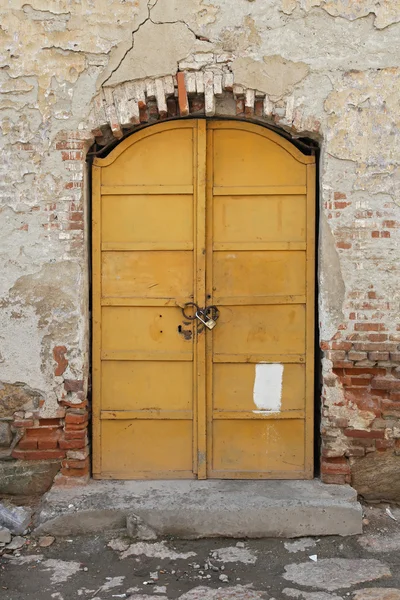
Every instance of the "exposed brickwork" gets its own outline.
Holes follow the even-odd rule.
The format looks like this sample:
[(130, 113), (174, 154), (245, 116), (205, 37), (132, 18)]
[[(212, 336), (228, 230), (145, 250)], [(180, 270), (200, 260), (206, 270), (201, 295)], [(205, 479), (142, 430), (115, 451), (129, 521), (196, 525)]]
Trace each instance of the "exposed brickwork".
[(68, 360), (64, 357), (68, 349), (64, 346), (56, 346), (53, 350), (53, 355), (55, 362), (56, 360), (57, 365), (54, 372), (55, 376), (61, 376), (65, 370), (68, 365)]
[[(322, 444), (321, 477), (327, 483), (346, 483), (352, 481), (351, 470), (354, 461), (372, 452), (388, 452), (400, 455), (400, 381), (399, 377), (400, 355), (399, 336), (386, 334), (386, 326), (381, 322), (356, 321), (347, 328), (342, 328), (331, 342), (321, 344), (327, 359), (332, 362), (332, 372), (324, 377), (324, 388), (322, 412)], [(379, 310), (379, 300), (374, 290), (367, 292), (367, 299), (362, 300), (361, 295), (353, 293), (354, 299), (351, 307), (372, 312)]]
[(185, 76), (183, 72), (179, 72), (177, 75), (178, 92), (179, 110), (181, 116), (187, 116), (189, 113), (189, 106), (187, 92), (185, 82)]
[[(123, 134), (133, 130), (136, 126), (178, 116), (185, 117), (190, 115), (211, 117), (216, 114), (218, 102), (228, 95), (233, 95), (236, 105), (234, 116), (246, 119), (266, 120), (277, 125), (298, 124), (303, 123), (308, 130), (318, 133), (321, 123), (315, 119), (307, 119), (287, 101), (280, 100), (275, 104), (270, 102), (266, 94), (234, 83), (234, 77), (230, 69), (231, 55), (224, 56), (225, 64), (221, 63), (221, 57), (211, 55), (210, 60), (219, 66), (214, 70), (209, 69), (201, 70), (201, 63), (187, 63), (183, 61), (175, 77), (170, 76), (138, 81), (135, 87), (126, 88), (123, 94), (117, 96), (108, 89), (94, 99), (90, 125), (91, 132), (100, 139), (107, 122), (114, 138), (120, 139)], [(62, 160), (68, 161), (79, 160), (81, 153), (78, 146), (67, 147), (63, 142), (59, 142), (59, 147), (62, 151)], [(346, 206), (348, 202), (337, 202), (337, 209)], [(192, 71), (194, 65), (198, 70)]]
[[(394, 465), (397, 459), (400, 467), (399, 439), (400, 435), (400, 391), (398, 375), (400, 363), (397, 290), (398, 274), (398, 263), (391, 259), (391, 249), (397, 244), (394, 240), (398, 235), (395, 204), (389, 199), (379, 202), (372, 202), (367, 192), (353, 193), (343, 182), (343, 188), (328, 193), (324, 205), (325, 213), (334, 236), (338, 256), (343, 265), (342, 270), (346, 287), (341, 308), (343, 320), (330, 340), (320, 343), (324, 353), (322, 409), (322, 457), (321, 476), (324, 481), (332, 483), (331, 474), (335, 474), (335, 482), (356, 481), (356, 474), (363, 471), (365, 462), (379, 464), (379, 456), (385, 454), (388, 464)], [(341, 472), (337, 459), (348, 461), (349, 475)], [(386, 480), (390, 481), (390, 473), (385, 473)]]
[(89, 476), (90, 471), (88, 425), (89, 421), (88, 403), (86, 399), (80, 399), (79, 396), (84, 396), (83, 387), (83, 380), (64, 380), (65, 397), (60, 403), (60, 418), (40, 418), (38, 410), (31, 418), (21, 418), (21, 413), (16, 413), (12, 424), (14, 429), (18, 431), (18, 437), (19, 441), (11, 453), (14, 458), (25, 460), (51, 460), (58, 459), (62, 460), (60, 475), (56, 480), (59, 484), (66, 484), (68, 478), (79, 478), (80, 483), (84, 482)]

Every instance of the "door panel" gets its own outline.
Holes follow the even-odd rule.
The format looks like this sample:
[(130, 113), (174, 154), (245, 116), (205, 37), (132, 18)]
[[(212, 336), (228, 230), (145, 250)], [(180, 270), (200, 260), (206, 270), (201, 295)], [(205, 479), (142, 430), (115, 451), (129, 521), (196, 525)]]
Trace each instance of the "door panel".
[(156, 361), (141, 361), (104, 361), (102, 369), (102, 406), (104, 410), (172, 410), (191, 411), (193, 390), (192, 373), (192, 362)]
[(107, 186), (124, 185), (149, 186), (193, 185), (193, 146), (195, 131), (193, 124), (188, 122), (182, 126), (160, 129), (159, 127), (147, 132), (143, 135), (135, 135), (135, 143), (129, 143), (129, 137), (126, 145), (120, 144), (117, 150), (121, 151), (118, 156), (118, 161), (107, 165), (107, 159), (103, 161), (102, 180), (102, 185)]
[[(257, 374), (257, 365), (248, 363), (232, 364), (218, 363), (214, 365), (213, 392), (213, 403), (214, 411), (237, 411), (250, 412), (258, 409), (255, 399), (255, 386)], [(285, 364), (282, 375), (281, 411), (305, 410), (305, 365), (299, 364)], [(266, 404), (268, 404), (268, 389), (266, 395)]]
[(105, 358), (113, 356), (119, 360), (123, 359), (125, 353), (131, 355), (147, 353), (154, 360), (172, 360), (176, 354), (182, 355), (184, 360), (192, 360), (193, 350), (193, 341), (187, 339), (181, 335), (177, 335), (178, 329), (182, 322), (180, 311), (172, 307), (140, 307), (136, 306), (128, 307), (116, 307), (104, 307), (102, 313), (102, 342), (103, 354)]
[(271, 137), (265, 137), (265, 130), (254, 128), (250, 132), (247, 125), (240, 123), (235, 128), (231, 123), (218, 122), (208, 124), (214, 132), (213, 141), (214, 157), (213, 161), (214, 175), (214, 185), (223, 187), (258, 186), (271, 186), (306, 185), (306, 170), (303, 163), (293, 160), (293, 156), (281, 145), (271, 141)]
[(265, 298), (267, 296), (283, 296), (287, 295), (304, 296), (305, 292), (306, 257), (304, 252), (291, 252), (277, 251), (261, 252), (257, 251), (237, 252), (214, 252), (214, 290), (215, 298), (218, 304), (225, 303), (222, 299), (234, 298), (236, 301), (240, 298), (252, 297), (252, 300)]
[[(125, 139), (104, 159), (94, 159), (93, 176), (93, 476), (99, 478), (312, 478), (313, 413), (314, 233), (315, 157), (305, 156), (288, 141), (262, 127), (246, 123), (225, 121), (185, 120), (154, 125)], [(182, 308), (193, 301), (200, 307), (216, 305), (220, 313), (213, 330), (183, 315)]]
[[(265, 190), (261, 187), (259, 195), (214, 195), (214, 244), (238, 242), (242, 243), (251, 242), (257, 244), (264, 242), (305, 242), (306, 230), (305, 196), (266, 196), (262, 195)], [(257, 188), (250, 190), (250, 185), (248, 191), (256, 192)], [(228, 191), (233, 191), (231, 186)], [(217, 190), (220, 194), (222, 189)], [(240, 189), (240, 194), (244, 190)]]
[(218, 326), (213, 334), (214, 350), (215, 355), (227, 354), (248, 357), (252, 355), (290, 355), (305, 354), (305, 311), (302, 305), (277, 305), (232, 306), (221, 307), (221, 314), (218, 321)]
[(93, 233), (93, 302), (94, 324), (93, 330), (94, 462), (93, 467), (94, 477), (137, 478), (194, 477), (197, 470), (197, 385), (195, 374), (198, 370), (196, 332), (193, 322), (184, 320), (180, 306), (195, 299), (198, 292), (196, 223), (198, 206), (198, 187), (194, 185), (197, 177), (199, 156), (199, 124), (193, 121), (176, 124), (167, 123), (153, 129), (145, 130), (124, 141), (105, 159), (96, 160), (94, 168)]
[(102, 477), (129, 479), (134, 473), (137, 478), (159, 477), (166, 478), (170, 477), (176, 478), (181, 477), (192, 478), (192, 423), (188, 420), (164, 420), (158, 419), (150, 420), (140, 419), (134, 420), (125, 419), (103, 421), (102, 436)]
[(213, 427), (213, 457), (212, 472), (219, 477), (260, 478), (267, 472), (276, 472), (281, 477), (290, 477), (295, 472), (302, 473), (304, 468), (304, 420), (260, 420), (248, 420), (216, 420)]
[[(115, 246), (120, 247), (123, 243), (138, 244), (152, 244), (169, 243), (180, 246), (184, 241), (189, 246), (193, 244), (193, 196), (186, 194), (173, 194), (157, 195), (140, 193), (136, 195), (126, 194), (121, 185), (120, 190), (124, 195), (102, 195), (101, 234), (102, 244), (107, 248), (111, 249)], [(175, 215), (183, 216), (177, 219)], [(113, 191), (119, 188), (113, 187)]]
[(207, 291), (210, 303), (219, 306), (220, 314), (217, 325), (208, 335), (207, 349), (208, 403), (208, 476), (221, 478), (312, 477), (312, 439), (310, 429), (313, 394), (312, 384), (313, 296), (313, 227), (314, 198), (309, 189), (309, 163), (290, 153), (287, 147), (277, 145), (265, 131), (249, 132), (244, 124), (213, 122), (208, 127), (208, 165), (210, 180), (207, 201)]
[(192, 294), (193, 282), (193, 257), (190, 251), (141, 251), (127, 252), (102, 252), (102, 269), (103, 297), (155, 298), (171, 298), (188, 297)]

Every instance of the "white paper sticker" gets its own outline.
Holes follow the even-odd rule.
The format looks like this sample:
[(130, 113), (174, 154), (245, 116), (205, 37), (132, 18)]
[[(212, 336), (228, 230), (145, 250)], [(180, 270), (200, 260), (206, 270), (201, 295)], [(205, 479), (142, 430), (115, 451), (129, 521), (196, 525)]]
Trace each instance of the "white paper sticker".
[(281, 409), (282, 385), (284, 365), (280, 364), (270, 364), (260, 363), (255, 365), (255, 378), (253, 392), (253, 397), (254, 403), (259, 411), (264, 411), (279, 412)]

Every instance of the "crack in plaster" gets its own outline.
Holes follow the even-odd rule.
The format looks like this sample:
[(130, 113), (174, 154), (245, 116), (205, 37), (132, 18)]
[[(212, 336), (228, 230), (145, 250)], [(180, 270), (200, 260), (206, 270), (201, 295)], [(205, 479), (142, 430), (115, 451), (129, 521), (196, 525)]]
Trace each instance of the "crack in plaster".
[[(155, 24), (173, 24), (180, 23), (186, 26), (188, 30), (192, 32), (196, 39), (203, 41), (210, 41), (210, 39), (202, 35), (197, 34), (188, 24), (184, 19), (177, 19), (175, 20), (171, 20), (151, 21)], [(202, 10), (197, 12), (197, 14), (201, 14), (203, 12), (207, 12), (207, 8), (208, 9), (214, 8), (217, 13), (219, 9), (218, 9), (213, 5), (203, 5), (204, 0), (200, 0), (199, 4), (199, 8), (202, 8)], [(158, 4), (158, 0), (155, 0), (154, 4), (151, 8), (152, 11)], [(207, 22), (209, 23), (215, 22), (215, 18), (214, 21)]]
[(158, 5), (158, 0), (150, 0), (147, 4), (148, 13), (148, 17), (138, 25), (138, 26), (132, 33), (132, 42), (123, 55), (116, 66), (102, 83), (100, 87), (104, 87), (114, 74), (121, 66), (125, 60), (129, 52), (133, 50), (135, 41), (134, 36), (149, 20), (153, 25), (182, 24), (194, 35), (195, 39), (208, 42), (210, 41), (209, 39), (196, 33), (186, 22), (182, 20), (168, 21), (154, 21), (151, 17), (151, 11)]
[(159, 0), (155, 0), (153, 5), (151, 6), (150, 7), (151, 0), (149, 0), (148, 6), (149, 10), (149, 18), (151, 22), (155, 25), (168, 24), (175, 24), (180, 23), (186, 26), (189, 31), (194, 35), (196, 39), (203, 41), (210, 41), (209, 39), (196, 33), (184, 20), (178, 19), (180, 20), (168, 21), (154, 21), (151, 17), (151, 12), (157, 5)]
[(181, 24), (185, 25), (190, 32), (194, 35), (197, 40), (203, 41), (210, 42), (210, 39), (200, 35), (195, 32), (186, 22), (182, 20), (170, 21), (155, 21), (150, 18), (152, 17), (149, 17), (150, 21), (155, 25), (176, 24), (180, 23)]
[(130, 46), (126, 51), (120, 60), (117, 65), (111, 72), (107, 78), (102, 82), (101, 86), (104, 87), (114, 74), (120, 67), (124, 61), (128, 53), (133, 49), (134, 45), (134, 36), (141, 27), (150, 20), (150, 12), (151, 8), (149, 6), (150, 3), (148, 3), (148, 9), (149, 13), (147, 18), (139, 24), (137, 28), (133, 31), (132, 32), (132, 42)]

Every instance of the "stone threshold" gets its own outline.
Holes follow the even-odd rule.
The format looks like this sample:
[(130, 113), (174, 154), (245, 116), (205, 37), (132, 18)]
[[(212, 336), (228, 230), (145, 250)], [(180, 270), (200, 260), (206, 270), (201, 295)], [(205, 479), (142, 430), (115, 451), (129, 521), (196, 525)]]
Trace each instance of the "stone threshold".
[(77, 535), (124, 529), (128, 525), (130, 535), (139, 539), (153, 539), (159, 536), (173, 536), (186, 539), (219, 537), (246, 538), (280, 537), (285, 538), (305, 536), (339, 535), (344, 536), (362, 533), (362, 507), (357, 501), (357, 492), (348, 485), (328, 485), (315, 478), (309, 481), (265, 480), (259, 481), (239, 480), (212, 480), (126, 481), (92, 480), (85, 486), (69, 488), (54, 486), (44, 496), (36, 516), (35, 534), (51, 534), (57, 536)]

